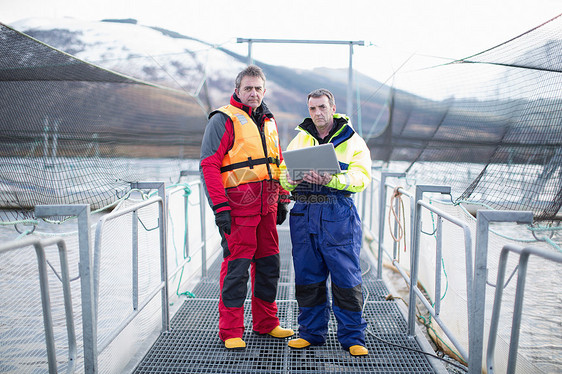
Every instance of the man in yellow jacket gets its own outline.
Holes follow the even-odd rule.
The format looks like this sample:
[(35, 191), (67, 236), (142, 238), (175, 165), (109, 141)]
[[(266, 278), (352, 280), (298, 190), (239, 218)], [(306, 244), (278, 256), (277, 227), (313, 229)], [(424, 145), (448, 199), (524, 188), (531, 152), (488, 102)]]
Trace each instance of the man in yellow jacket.
[(360, 262), (359, 258), (362, 240), (361, 223), (351, 194), (364, 190), (370, 181), (371, 162), (370, 153), (365, 142), (352, 128), (348, 117), (337, 113), (333, 94), (325, 89), (317, 89), (310, 93), (307, 100), (310, 117), (305, 119), (297, 128), (300, 133), (289, 143), (288, 150), (329, 143), (333, 143), (342, 172), (333, 175), (308, 171), (301, 180), (291, 180), (286, 170), (286, 165), (282, 162), (280, 180), (283, 187), (292, 193), (295, 203), (290, 212), (290, 226), (296, 287), (296, 296), (299, 306), (299, 338), (288, 341), (289, 346), (297, 349), (325, 343), (330, 315), (330, 308), (327, 292), (327, 279), (330, 274), (333, 303), (332, 309), (338, 324), (338, 341), (354, 356), (368, 355), (365, 345), (365, 336), (366, 323), (362, 315), (363, 300)]

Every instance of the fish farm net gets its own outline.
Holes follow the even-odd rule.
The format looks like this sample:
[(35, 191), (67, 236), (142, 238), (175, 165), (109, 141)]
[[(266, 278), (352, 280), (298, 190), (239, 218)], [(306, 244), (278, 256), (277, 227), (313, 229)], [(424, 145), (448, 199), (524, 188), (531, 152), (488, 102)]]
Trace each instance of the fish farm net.
[(115, 202), (130, 191), (132, 182), (153, 180), (171, 182), (179, 179), (180, 171), (189, 168), (189, 160), (199, 157), (199, 148), (206, 121), (206, 113), (196, 99), (185, 92), (171, 89), (140, 81), (84, 62), (0, 23), (0, 204), (3, 211), (0, 221), (9, 221), (32, 217), (34, 206), (41, 204), (90, 204), (93, 211)]
[[(132, 182), (154, 180), (170, 183), (179, 180), (179, 171), (196, 167), (208, 110), (194, 94), (136, 78), (133, 71), (128, 76), (126, 60), (113, 63), (119, 72), (83, 61), (0, 23), (0, 209), (0, 223), (33, 217), (33, 206), (40, 204), (90, 203), (93, 210), (105, 207), (128, 193)], [(415, 70), (403, 70), (396, 74), (393, 87), (376, 88), (389, 95), (378, 95), (375, 103), (367, 103), (370, 110), (380, 110), (375, 123), (361, 125), (373, 160), (401, 167), (415, 183), (445, 184), (452, 187), (452, 199), (454, 203), (471, 202), (502, 210), (531, 210), (536, 221), (559, 221), (562, 202), (562, 59), (562, 15), (504, 43), (464, 59)], [(404, 81), (417, 88), (407, 91), (398, 88)], [(139, 71), (138, 61), (154, 59), (137, 59), (132, 70)], [(168, 81), (178, 80), (170, 72), (166, 72)], [(155, 61), (146, 69), (158, 69)], [(187, 74), (181, 68), (175, 74)]]
[(470, 57), (444, 64), (397, 74), (396, 81), (419, 87), (415, 93), (393, 89), (388, 100), (389, 122), (383, 133), (368, 141), (374, 160), (403, 161), (403, 171), (417, 183), (441, 183), (452, 187), (454, 202), (472, 202), (503, 210), (525, 210), (533, 212), (535, 221), (560, 220), (560, 209), (562, 204), (562, 72), (562, 14), (553, 19), (513, 39)]

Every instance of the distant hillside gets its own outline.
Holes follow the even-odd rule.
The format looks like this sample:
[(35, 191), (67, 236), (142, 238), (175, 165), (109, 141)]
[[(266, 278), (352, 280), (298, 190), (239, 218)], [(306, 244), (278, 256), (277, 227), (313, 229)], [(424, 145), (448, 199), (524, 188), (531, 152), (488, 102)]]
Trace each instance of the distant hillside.
[[(246, 58), (222, 47), (216, 47), (204, 41), (161, 28), (138, 25), (135, 19), (107, 20), (103, 22), (86, 22), (69, 19), (27, 19), (14, 24), (15, 28), (53, 47), (96, 65), (145, 81), (187, 92), (199, 99), (203, 107), (208, 111), (226, 103), (233, 91), (235, 75), (246, 65)], [(320, 69), (312, 70), (297, 70), (281, 66), (270, 65), (255, 61), (263, 69), (267, 77), (267, 93), (265, 100), (276, 116), (282, 136), (282, 143), (286, 143), (293, 134), (292, 130), (308, 114), (305, 101), (307, 93), (314, 89), (322, 87), (330, 89), (335, 95), (339, 112), (345, 112), (347, 95), (347, 70)], [(361, 111), (362, 123), (372, 125), (387, 100), (388, 88), (381, 89), (381, 83), (359, 74), (358, 79), (360, 89), (359, 96), (362, 104)], [(357, 112), (347, 114), (352, 116), (354, 124), (358, 124)]]

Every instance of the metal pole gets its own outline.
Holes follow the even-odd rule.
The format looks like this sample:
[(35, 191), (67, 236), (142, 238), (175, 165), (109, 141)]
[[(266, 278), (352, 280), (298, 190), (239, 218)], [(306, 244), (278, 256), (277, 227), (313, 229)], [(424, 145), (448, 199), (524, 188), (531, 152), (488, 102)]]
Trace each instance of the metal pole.
[(381, 177), (379, 195), (379, 230), (378, 235), (379, 237), (378, 244), (377, 279), (382, 279), (382, 267), (383, 257), (384, 235), (385, 219), (384, 219), (386, 208), (386, 177), (394, 177), (398, 178), (406, 176), (404, 173), (390, 172), (381, 172)]
[[(479, 210), (477, 213), (477, 222), (474, 271), (472, 288), (472, 309), (469, 313), (469, 374), (480, 374), (482, 369), (483, 343), (486, 293), (487, 265), (489, 226), (491, 222), (501, 222), (532, 223), (533, 219), (533, 212)], [(472, 322), (472, 327), (471, 329), (470, 322)]]
[[(283, 39), (257, 39), (237, 38), (237, 43), (248, 43), (248, 64), (253, 63), (252, 54), (252, 44), (255, 43), (301, 44), (334, 44), (349, 45), (349, 67), (348, 76), (347, 99), (347, 104), (346, 113), (351, 119), (353, 112), (353, 69), (352, 67), (353, 45), (365, 46), (365, 41), (352, 41), (330, 40), (305, 40)], [(360, 130), (359, 134), (362, 135)]]
[(419, 254), (421, 223), (421, 205), (417, 202), (423, 199), (423, 193), (439, 193), (446, 194), (450, 193), (451, 188), (447, 186), (419, 185), (416, 186), (415, 199), (415, 208), (414, 227), (411, 252), (410, 265), (410, 270), (411, 274), (410, 281), (409, 304), (408, 313), (408, 333), (411, 337), (415, 335), (415, 314), (416, 296), (414, 290), (417, 286), (418, 276)]
[(138, 284), (139, 269), (138, 264), (138, 211), (134, 210), (132, 216), (132, 279), (132, 289), (133, 295), (132, 299), (133, 303), (133, 310), (138, 310), (138, 295), (139, 291)]
[(90, 206), (87, 204), (77, 204), (75, 205), (40, 205), (36, 206), (35, 211), (36, 217), (41, 218), (56, 216), (78, 216), (78, 222), (79, 258), (80, 256), (79, 271), (81, 282), (83, 337), (84, 361), (84, 369), (85, 373), (98, 373), (97, 362), (98, 355), (97, 346), (97, 327), (96, 322), (97, 318), (94, 303), (94, 282), (92, 268), (92, 264), (90, 230)]
[(352, 69), (353, 63), (353, 44), (354, 43), (350, 42), (349, 47), (349, 62), (348, 73), (347, 96), (347, 102), (346, 113), (350, 119), (352, 118), (353, 104), (353, 67)]
[(49, 374), (56, 374), (57, 372), (56, 347), (55, 349), (52, 316), (50, 305), (50, 301), (47, 266), (46, 263), (46, 258), (43, 246), (37, 243), (35, 246), (36, 253), (38, 260), (38, 265), (43, 314), (44, 328), (47, 351)]
[(442, 234), (442, 224), (443, 220), (441, 216), (437, 216), (436, 239), (436, 252), (435, 275), (435, 305), (435, 313), (438, 317), (440, 315), (441, 297), (441, 282), (442, 260), (442, 241), (443, 243)]
[(146, 189), (158, 189), (158, 194), (162, 200), (162, 204), (159, 210), (160, 243), (160, 257), (161, 281), (165, 284), (161, 291), (162, 321), (162, 331), (169, 331), (168, 281), (167, 266), (167, 203), (165, 183), (163, 182), (137, 182), (135, 183), (131, 183), (131, 188)]
[(252, 39), (248, 40), (248, 54), (247, 61), (248, 65), (249, 65), (253, 64), (252, 49)]

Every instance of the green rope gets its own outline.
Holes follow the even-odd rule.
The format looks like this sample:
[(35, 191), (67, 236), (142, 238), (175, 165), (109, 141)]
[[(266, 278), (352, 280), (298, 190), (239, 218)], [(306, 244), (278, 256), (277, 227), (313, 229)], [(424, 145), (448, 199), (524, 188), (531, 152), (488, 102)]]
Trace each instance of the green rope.
[[(179, 292), (179, 290), (181, 283), (185, 267), (182, 267), (177, 284), (176, 295), (179, 296), (183, 295), (189, 298), (195, 298), (195, 295), (189, 291)], [(180, 186), (183, 188), (184, 192), (183, 197), (189, 197), (192, 191), (188, 184), (184, 183), (177, 183), (171, 185), (165, 188), (172, 188)], [(178, 251), (175, 241), (176, 240), (172, 240), (173, 245), (175, 254), (175, 261), (177, 267), (179, 265), (178, 256), (177, 257)], [(168, 213), (170, 225), (172, 234), (172, 238), (174, 238), (175, 228), (169, 212)], [(188, 263), (191, 261), (191, 257), (185, 255), (185, 251), (183, 251), (184, 255), (183, 259), (188, 259)], [(185, 215), (185, 222), (187, 222), (187, 217), (188, 213), (186, 210)], [(184, 243), (184, 247), (185, 245), (188, 243)]]
[(441, 298), (442, 301), (445, 297), (447, 293), (449, 284), (448, 280), (448, 276), (445, 267), (444, 260), (443, 258), (441, 259), (443, 272), (445, 276), (446, 282), (446, 287), (444, 292)]
[(0, 225), (5, 225), (7, 226), (19, 224), (26, 224), (37, 225), (38, 223), (38, 221), (37, 220), (29, 219), (22, 219), (24, 220), (10, 221), (0, 222)]

